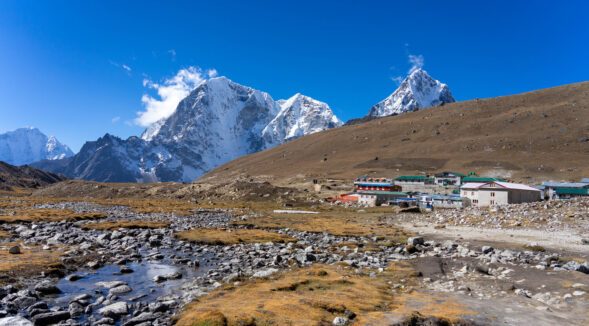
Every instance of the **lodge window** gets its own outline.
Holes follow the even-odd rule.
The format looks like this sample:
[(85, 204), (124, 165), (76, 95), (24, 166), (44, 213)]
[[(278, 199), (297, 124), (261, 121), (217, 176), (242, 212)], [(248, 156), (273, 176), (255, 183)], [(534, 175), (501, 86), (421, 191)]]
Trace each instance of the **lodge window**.
[(495, 201), (494, 200), (490, 200), (490, 205), (494, 205), (495, 203)]
[(495, 192), (491, 192), (490, 195), (491, 197), (495, 197)]

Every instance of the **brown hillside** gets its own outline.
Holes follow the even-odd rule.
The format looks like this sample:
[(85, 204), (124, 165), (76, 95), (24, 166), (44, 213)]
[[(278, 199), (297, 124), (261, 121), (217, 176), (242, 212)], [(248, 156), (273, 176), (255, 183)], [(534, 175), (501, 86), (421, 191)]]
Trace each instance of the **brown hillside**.
[(271, 179), (279, 183), (292, 181), (296, 179), (325, 178), (352, 178), (359, 175), (392, 176), (403, 174), (431, 173), (443, 170), (468, 172), (475, 171), (482, 175), (497, 175), (515, 180), (531, 182), (549, 179), (576, 180), (583, 176), (589, 177), (589, 81), (511, 96), (460, 102), (407, 114), (379, 119), (335, 129), (307, 136), (272, 149), (243, 157), (228, 163), (206, 174), (201, 180), (211, 182), (250, 176)]

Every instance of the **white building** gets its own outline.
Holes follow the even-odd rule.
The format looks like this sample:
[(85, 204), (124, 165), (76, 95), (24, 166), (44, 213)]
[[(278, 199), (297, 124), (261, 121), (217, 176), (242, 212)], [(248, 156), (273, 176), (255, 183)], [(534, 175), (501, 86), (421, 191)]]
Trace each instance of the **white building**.
[(473, 206), (484, 207), (537, 201), (541, 200), (541, 190), (522, 184), (496, 181), (484, 183), (466, 183), (461, 188), (461, 196), (468, 198)]

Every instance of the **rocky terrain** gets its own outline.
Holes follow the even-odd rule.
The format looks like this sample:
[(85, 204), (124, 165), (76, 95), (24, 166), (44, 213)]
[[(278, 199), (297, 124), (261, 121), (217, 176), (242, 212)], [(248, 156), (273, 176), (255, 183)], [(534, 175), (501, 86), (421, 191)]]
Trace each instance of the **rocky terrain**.
[(27, 166), (17, 167), (0, 161), (0, 190), (13, 190), (13, 188), (38, 188), (66, 180), (64, 176), (51, 173)]
[[(584, 325), (588, 320), (589, 266), (586, 253), (531, 245), (526, 247), (505, 242), (499, 245), (458, 236), (428, 234), (391, 237), (390, 231), (409, 221), (415, 224), (413, 231), (420, 234), (419, 225), (432, 224), (442, 230), (455, 224), (472, 226), (537, 228), (545, 224), (555, 231), (587, 233), (587, 201), (568, 201), (509, 206), (499, 211), (439, 211), (429, 214), (394, 213), (384, 210), (371, 212), (316, 207), (316, 214), (307, 214), (303, 211), (276, 210), (274, 214), (265, 210), (201, 209), (196, 204), (188, 215), (170, 212), (140, 213), (130, 206), (102, 205), (81, 201), (12, 198), (2, 204), (0, 222), (0, 284), (0, 325), (151, 325), (171, 325), (178, 320), (181, 325), (207, 321), (211, 314), (201, 315), (201, 310), (218, 295), (226, 295), (239, 301), (240, 291), (280, 282), (296, 271), (315, 270), (335, 278), (338, 273), (351, 273), (361, 278), (362, 282), (352, 286), (373, 286), (394, 296), (371, 307), (358, 308), (351, 302), (344, 302), (345, 308), (321, 308), (314, 304), (308, 306), (323, 322), (336, 325), (367, 324), (403, 325), (413, 319), (417, 324), (493, 325), (499, 323), (522, 325), (530, 323)], [(63, 218), (19, 220), (9, 219), (19, 210), (44, 212), (63, 211)], [(243, 309), (242, 314), (251, 313), (249, 321), (277, 320), (269, 306), (269, 314)], [(231, 325), (237, 319), (226, 309), (210, 313)], [(389, 273), (390, 267), (405, 263), (412, 272), (407, 274)], [(375, 315), (364, 311), (391, 304), (398, 303)], [(281, 310), (282, 317), (294, 324), (304, 324), (303, 319), (298, 322), (287, 312)], [(329, 290), (319, 287), (316, 292), (294, 292), (303, 297)], [(563, 218), (576, 218), (579, 224), (561, 223)], [(363, 289), (366, 302), (376, 294)], [(343, 216), (353, 216), (338, 228)], [(29, 261), (24, 269), (19, 268), (25, 259)], [(315, 222), (322, 231), (312, 231)]]

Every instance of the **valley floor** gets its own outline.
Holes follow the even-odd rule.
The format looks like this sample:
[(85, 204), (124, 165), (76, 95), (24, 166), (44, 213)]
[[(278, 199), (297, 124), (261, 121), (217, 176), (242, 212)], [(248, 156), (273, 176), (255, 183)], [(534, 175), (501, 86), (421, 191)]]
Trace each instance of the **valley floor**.
[(586, 325), (589, 321), (589, 246), (583, 237), (589, 235), (589, 200), (520, 205), (494, 210), (437, 211), (425, 214), (396, 212), (390, 207), (359, 209), (331, 206), (315, 202), (292, 204), (278, 203), (276, 199), (196, 203), (180, 199), (80, 199), (22, 195), (0, 197), (0, 325), (236, 325), (553, 325), (557, 324)]

